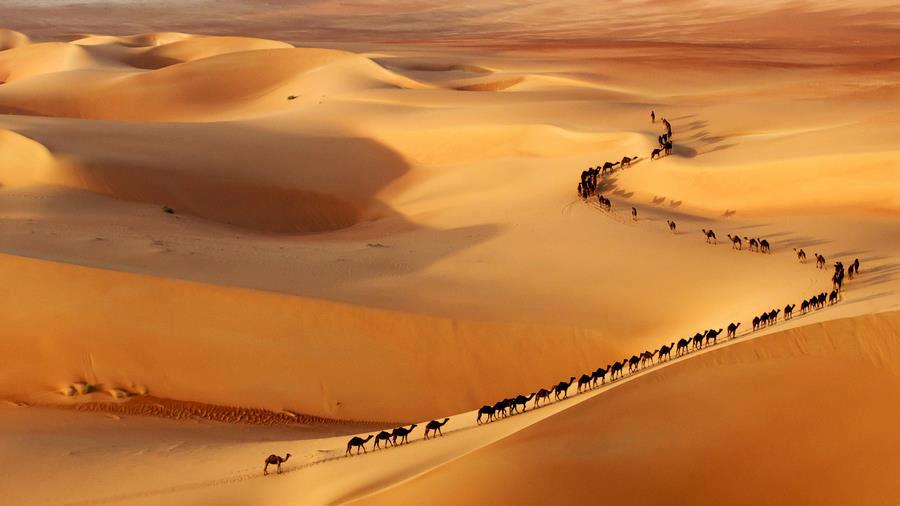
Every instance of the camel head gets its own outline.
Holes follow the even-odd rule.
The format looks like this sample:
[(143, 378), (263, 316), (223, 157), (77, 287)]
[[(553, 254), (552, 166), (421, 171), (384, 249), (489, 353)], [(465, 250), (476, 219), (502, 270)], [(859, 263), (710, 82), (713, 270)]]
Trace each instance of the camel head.
[(374, 436), (370, 434), (363, 440), (363, 443), (367, 442), (373, 438)]
[(442, 425), (447, 423), (449, 421), (449, 417), (447, 417), (447, 419), (446, 417), (442, 423)]
[(289, 453), (287, 453), (283, 460), (286, 461), (291, 457), (291, 454)]

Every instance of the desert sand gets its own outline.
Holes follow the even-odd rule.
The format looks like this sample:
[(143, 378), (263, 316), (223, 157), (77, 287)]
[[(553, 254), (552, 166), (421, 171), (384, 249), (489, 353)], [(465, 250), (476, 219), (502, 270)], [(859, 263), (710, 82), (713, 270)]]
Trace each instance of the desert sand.
[[(428, 1), (405, 5), (280, 2), (264, 10), (242, 1), (224, 2), (213, 12), (198, 5), (93, 4), (64, 6), (12, 2), (5, 10), (0, 38), (0, 325), (0, 440), (0, 488), (13, 504), (362, 504), (592, 503), (621, 500), (639, 504), (888, 504), (896, 502), (900, 303), (900, 68), (896, 5), (878, 2), (752, 5), (745, 3), (630, 3), (619, 10), (571, 0), (558, 9), (512, 4), (494, 9)], [(523, 394), (730, 322), (741, 322), (739, 337), (649, 368), (599, 388), (527, 412), (478, 426), (478, 407)], [(862, 264), (836, 304), (751, 332), (752, 316), (832, 289), (832, 263)], [(410, 445), (344, 459), (347, 439), (415, 423)], [(639, 160), (600, 178), (611, 211), (575, 194), (581, 170), (636, 154)], [(650, 110), (673, 123), (673, 153), (650, 161), (663, 125), (650, 122)], [(768, 239), (772, 254), (733, 249), (726, 234)], [(281, 475), (262, 476), (263, 459), (271, 453), (292, 453)], [(422, 442), (424, 423), (447, 417), (443, 438)], [(718, 243), (705, 242), (701, 229), (716, 230)], [(825, 269), (816, 269), (814, 252), (826, 256)]]

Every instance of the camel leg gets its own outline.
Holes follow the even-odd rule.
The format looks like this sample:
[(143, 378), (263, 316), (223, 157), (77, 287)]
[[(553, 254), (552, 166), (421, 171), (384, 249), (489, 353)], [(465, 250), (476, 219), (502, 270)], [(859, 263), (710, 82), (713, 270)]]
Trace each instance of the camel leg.
[(282, 470), (281, 469), (281, 464), (280, 462), (277, 466), (277, 474), (281, 474)]
[(267, 469), (269, 464), (267, 462), (264, 468), (264, 475), (265, 475), (269, 474), (267, 473)]

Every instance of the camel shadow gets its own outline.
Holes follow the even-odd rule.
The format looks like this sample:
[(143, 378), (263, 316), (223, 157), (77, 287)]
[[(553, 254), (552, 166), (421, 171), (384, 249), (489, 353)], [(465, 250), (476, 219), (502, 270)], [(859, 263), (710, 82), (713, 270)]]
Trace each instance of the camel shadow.
[(723, 212), (722, 217), (730, 217), (736, 214), (737, 211), (735, 210), (726, 209), (724, 213)]
[(673, 149), (673, 154), (680, 156), (684, 158), (695, 158), (698, 154), (697, 150), (693, 148), (679, 144), (674, 144)]
[(781, 249), (794, 248), (810, 248), (812, 247), (830, 243), (831, 241), (827, 240), (810, 238), (802, 236), (776, 241), (772, 241), (772, 247)]
[(673, 208), (677, 208), (681, 206), (682, 204), (682, 200), (674, 201), (676, 200), (671, 200), (669, 204), (670, 207)]
[(896, 281), (900, 275), (900, 263), (887, 263), (866, 269), (864, 263), (862, 272), (856, 275), (850, 283), (855, 287), (869, 287), (876, 286)]
[(634, 194), (634, 192), (627, 192), (626, 190), (622, 189), (618, 189), (613, 192), (613, 195), (619, 196), (627, 199), (632, 197)]
[(662, 196), (663, 197), (654, 197), (651, 202), (653, 204), (659, 205), (666, 201), (666, 197)]

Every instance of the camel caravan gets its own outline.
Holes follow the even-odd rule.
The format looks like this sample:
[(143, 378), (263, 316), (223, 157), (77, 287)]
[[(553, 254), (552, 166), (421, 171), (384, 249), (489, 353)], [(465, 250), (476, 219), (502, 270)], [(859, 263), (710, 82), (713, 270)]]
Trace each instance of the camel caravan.
[[(686, 355), (719, 344), (719, 336), (725, 331), (725, 339), (737, 339), (741, 322), (732, 322), (724, 328), (704, 330), (661, 346), (651, 351), (647, 350), (596, 369), (540, 389), (526, 395), (522, 394), (482, 406), (476, 413), (476, 425), (486, 424), (526, 412), (530, 401), (533, 410), (567, 398), (572, 385), (576, 384), (576, 394), (584, 393), (667, 361)], [(365, 445), (374, 439), (372, 451), (409, 444), (408, 438), (419, 425), (411, 424), (364, 437), (354, 436), (347, 442), (345, 456), (368, 452)], [(818, 293), (800, 302), (800, 314), (806, 314), (840, 302), (846, 268), (839, 260), (834, 265), (831, 291)], [(617, 167), (628, 167), (637, 157), (626, 157), (619, 162), (607, 162), (601, 166), (584, 171), (578, 187), (579, 195), (586, 200), (598, 190), (598, 176), (609, 173)], [(783, 320), (792, 320), (796, 304), (788, 304), (782, 309), (771, 309), (751, 318), (752, 328), (747, 334), (775, 325), (780, 314)], [(746, 240), (749, 252), (771, 253), (770, 243), (764, 239), (728, 235), (734, 249), (742, 250)], [(441, 421), (431, 420), (425, 426), (423, 441), (443, 435), (442, 428), (451, 420), (448, 416)], [(281, 465), (292, 456), (289, 452), (284, 458), (274, 454), (265, 458), (264, 475), (268, 474), (268, 467), (273, 464), (281, 474)], [(860, 259), (855, 259), (846, 270), (849, 280), (860, 273)], [(671, 150), (671, 124), (663, 117), (662, 122), (668, 131), (660, 139), (660, 144), (667, 143)], [(701, 229), (708, 243), (716, 244), (717, 236), (713, 230)], [(823, 269), (827, 260), (822, 254), (814, 253), (817, 269)], [(602, 208), (609, 210), (611, 205), (608, 199), (598, 193), (598, 199)], [(801, 264), (806, 262), (805, 250), (793, 248)], [(671, 233), (677, 233), (675, 222), (666, 220)], [(632, 218), (637, 220), (637, 210), (632, 207)], [(651, 119), (655, 123), (655, 112), (651, 111)]]

